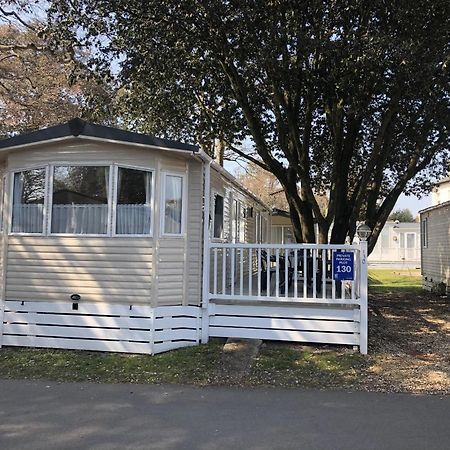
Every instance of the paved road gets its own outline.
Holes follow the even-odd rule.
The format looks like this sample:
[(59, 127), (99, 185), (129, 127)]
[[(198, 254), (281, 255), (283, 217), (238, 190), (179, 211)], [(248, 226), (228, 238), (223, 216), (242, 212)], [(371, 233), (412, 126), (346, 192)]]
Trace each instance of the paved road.
[(65, 384), (2, 380), (0, 384), (0, 446), (1, 450), (14, 449), (145, 449), (348, 449), (448, 449), (450, 445), (450, 397), (397, 395), (389, 394), (304, 391), (298, 390), (266, 389), (203, 388), (172, 386)]

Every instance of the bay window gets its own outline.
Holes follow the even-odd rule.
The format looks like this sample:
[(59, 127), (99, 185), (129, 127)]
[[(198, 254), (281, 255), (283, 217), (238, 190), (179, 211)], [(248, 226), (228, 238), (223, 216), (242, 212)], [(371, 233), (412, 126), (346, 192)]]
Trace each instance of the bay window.
[[(41, 168), (23, 170), (12, 174), (12, 193), (11, 218), (9, 230), (12, 233), (54, 235), (119, 236), (152, 236), (153, 226), (154, 183), (155, 179), (153, 170), (115, 165), (83, 165), (61, 163)], [(185, 229), (185, 174), (162, 172), (161, 180), (162, 188), (160, 213), (161, 235), (172, 236), (181, 236)], [(222, 234), (223, 226), (223, 197), (219, 197), (217, 202), (216, 221), (216, 233)]]
[(51, 233), (62, 234), (88, 234), (99, 235), (108, 233), (109, 191), (109, 178), (110, 170), (109, 166), (55, 166), (53, 172), (51, 223)]
[(44, 219), (45, 190), (46, 186), (46, 170), (43, 168), (22, 171), (14, 173), (13, 186), (13, 195), (12, 218), (11, 231), (15, 233), (43, 233)]
[(164, 174), (163, 195), (163, 222), (162, 226), (163, 234), (170, 235), (181, 235), (183, 231), (183, 194), (184, 196), (183, 187), (184, 176), (171, 174)]
[(146, 171), (119, 167), (117, 181), (116, 234), (131, 235), (141, 235), (150, 234), (151, 226), (151, 209), (152, 187), (152, 172)]

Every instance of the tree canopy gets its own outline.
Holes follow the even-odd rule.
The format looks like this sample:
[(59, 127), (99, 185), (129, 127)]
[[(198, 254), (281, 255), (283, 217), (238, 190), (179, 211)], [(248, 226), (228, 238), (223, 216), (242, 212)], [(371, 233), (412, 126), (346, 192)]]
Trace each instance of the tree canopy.
[(86, 110), (92, 101), (97, 102), (93, 119), (104, 120), (107, 116), (104, 111), (110, 103), (111, 93), (107, 86), (94, 80), (86, 67), (80, 54), (75, 58), (59, 49), (51, 48), (41, 33), (45, 26), (45, 20), (33, 14), (32, 2), (6, 1), (0, 0), (0, 110), (1, 114), (0, 129), (0, 137), (6, 137), (13, 134), (37, 129), (63, 122), (77, 116), (86, 115)]
[(403, 208), (405, 209), (398, 209), (393, 212), (389, 217), (389, 220), (393, 221), (406, 222), (413, 222), (415, 221), (411, 211), (407, 208)]
[[(434, 180), (444, 171), (449, 159), (449, 56), (450, 4), (447, 0), (416, 1), (312, 0), (305, 1), (263, 0), (167, 0), (163, 1), (119, 0), (54, 0), (50, 2), (48, 36), (55, 46), (71, 53), (89, 50), (90, 57), (85, 63), (101, 77), (116, 83), (122, 106), (118, 111), (125, 125), (141, 130), (199, 142), (207, 151), (212, 152), (214, 138), (218, 139), (236, 154), (274, 173), (285, 191), (296, 238), (300, 242), (314, 242), (314, 220), (318, 223), (320, 240), (326, 243), (331, 226), (331, 242), (343, 242), (347, 235), (353, 237), (357, 222), (363, 219), (373, 230), (368, 249), (373, 247), (401, 192), (419, 194), (429, 190)], [(321, 210), (316, 195), (326, 195), (328, 199), (326, 211)], [(251, 149), (243, 150), (243, 141), (251, 142)]]

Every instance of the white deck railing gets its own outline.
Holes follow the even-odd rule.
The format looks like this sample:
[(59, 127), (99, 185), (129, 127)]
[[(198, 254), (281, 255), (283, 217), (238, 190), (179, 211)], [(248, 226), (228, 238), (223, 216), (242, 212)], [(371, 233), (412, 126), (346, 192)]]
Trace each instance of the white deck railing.
[[(360, 272), (361, 258), (361, 247), (357, 245), (284, 244), (250, 244), (210, 243), (210, 265), (211, 271), (209, 293), (209, 300), (220, 299), (267, 301), (358, 304), (361, 294)], [(335, 251), (353, 252), (354, 280), (338, 281), (333, 278), (333, 255)]]

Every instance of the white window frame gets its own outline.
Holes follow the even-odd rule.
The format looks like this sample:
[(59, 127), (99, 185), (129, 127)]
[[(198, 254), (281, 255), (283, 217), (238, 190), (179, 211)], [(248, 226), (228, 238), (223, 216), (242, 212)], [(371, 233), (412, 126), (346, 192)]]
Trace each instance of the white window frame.
[[(212, 192), (211, 225), (211, 229), (210, 236), (213, 242), (225, 242), (225, 200), (226, 198), (224, 193), (214, 190)], [(221, 196), (223, 200), (222, 222), (222, 236), (218, 237), (214, 237), (215, 221), (215, 207), (217, 194)]]
[[(74, 236), (79, 237), (111, 237), (112, 217), (112, 203), (113, 199), (112, 195), (113, 189), (113, 164), (102, 162), (56, 162), (48, 165), (49, 170), (48, 179), (48, 208), (44, 208), (48, 211), (47, 232), (47, 236), (66, 237)], [(51, 232), (53, 200), (53, 186), (54, 168), (60, 166), (85, 167), (108, 167), (109, 171), (108, 184), (108, 196), (107, 229), (106, 233), (100, 234), (96, 234), (92, 233), (88, 234), (82, 233), (55, 233)]]
[[(153, 236), (155, 216), (154, 212), (155, 210), (155, 199), (156, 177), (156, 172), (154, 168), (146, 168), (141, 166), (137, 166), (124, 164), (113, 164), (114, 180), (112, 204), (111, 225), (112, 237), (148, 237), (152, 238)], [(143, 234), (116, 234), (117, 220), (117, 204), (118, 182), (118, 174), (119, 168), (144, 171), (152, 174), (150, 208), (151, 208), (150, 229), (149, 233)]]
[(429, 241), (428, 240), (428, 217), (424, 217), (422, 221), (421, 219), (421, 248), (428, 248)]
[[(163, 237), (180, 238), (184, 238), (186, 231), (186, 209), (188, 196), (187, 195), (187, 174), (184, 172), (169, 171), (165, 170), (161, 170), (161, 181), (162, 179), (161, 188), (162, 188), (161, 193), (160, 220), (160, 236)], [(181, 224), (181, 228), (180, 233), (165, 233), (165, 210), (166, 180), (168, 176), (180, 177), (182, 180), (182, 199)]]
[[(9, 215), (8, 222), (8, 235), (15, 236), (45, 236), (46, 234), (47, 218), (48, 204), (48, 194), (49, 172), (49, 167), (46, 163), (45, 165), (40, 164), (38, 165), (32, 165), (25, 168), (17, 168), (8, 171), (9, 181), (9, 191), (11, 194), (8, 200), (9, 205), (8, 209)], [(43, 217), (42, 232), (38, 233), (26, 232), (12, 232), (13, 223), (14, 187), (14, 179), (16, 173), (20, 173), (25, 171), (36, 170), (40, 169), (45, 169), (44, 192)]]

